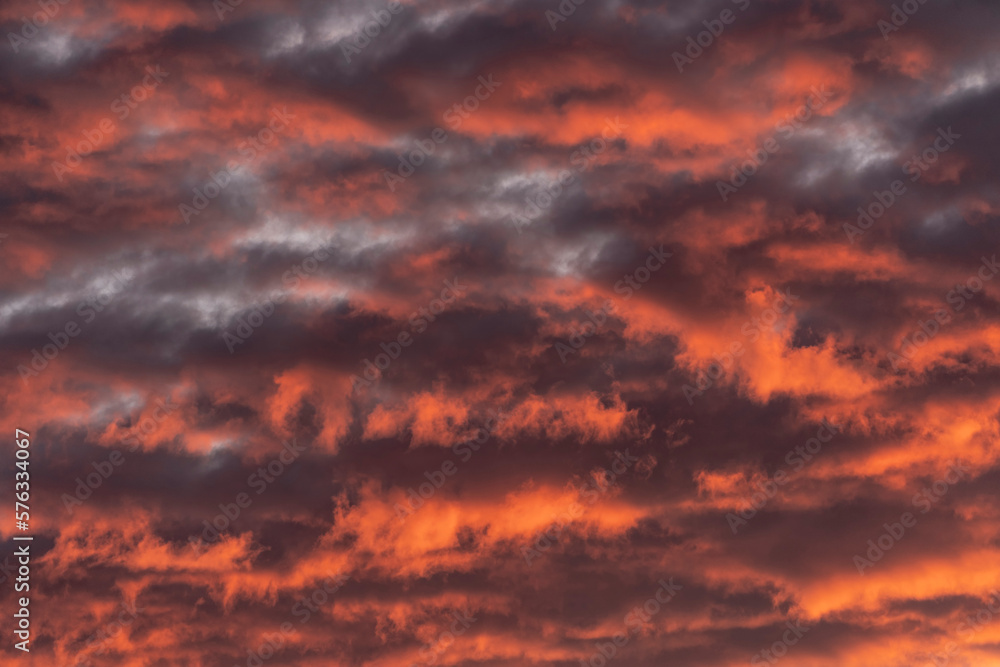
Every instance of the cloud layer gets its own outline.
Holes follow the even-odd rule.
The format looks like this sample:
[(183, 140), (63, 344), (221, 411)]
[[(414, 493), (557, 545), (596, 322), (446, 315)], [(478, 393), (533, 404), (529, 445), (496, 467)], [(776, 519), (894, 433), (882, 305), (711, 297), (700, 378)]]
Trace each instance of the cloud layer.
[[(997, 9), (984, 0), (883, 3), (806, 0), (483, 2), (56, 2), (7, 2), (0, 10), (6, 43), (1, 67), (0, 310), (0, 422), (32, 433), (32, 653), (2, 645), (3, 659), (37, 665), (345, 666), (406, 667), (410, 665), (704, 667), (782, 664), (809, 667), (1000, 666), (999, 568), (1000, 269)], [(14, 613), (12, 522), (3, 522), (3, 610)], [(14, 480), (13, 442), (2, 463), (4, 479)]]

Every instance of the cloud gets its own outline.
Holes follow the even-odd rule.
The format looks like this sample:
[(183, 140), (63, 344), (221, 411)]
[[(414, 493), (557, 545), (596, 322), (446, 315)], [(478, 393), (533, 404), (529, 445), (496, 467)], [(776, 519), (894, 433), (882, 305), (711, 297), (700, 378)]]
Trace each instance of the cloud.
[[(811, 628), (781, 660), (811, 667), (995, 664), (1000, 621), (987, 609), (997, 581), (998, 282), (984, 276), (998, 247), (996, 13), (988, 2), (924, 3), (886, 36), (878, 25), (898, 10), (856, 1), (564, 2), (565, 20), (549, 26), (558, 2), (399, 3), (359, 3), (228, 2), (221, 15), (211, 3), (66, 2), (33, 31), (27, 27), (45, 3), (18, 0), (0, 9), (3, 34), (23, 37), (1, 58), (0, 307), (0, 423), (31, 433), (33, 665), (225, 664), (562, 666), (590, 661), (626, 627), (614, 661), (625, 666), (735, 667), (780, 643), (790, 621)], [(917, 521), (861, 575), (853, 561), (908, 511)], [(628, 615), (672, 577), (684, 586), (670, 604), (629, 630)], [(899, 180), (906, 186), (858, 237), (845, 232)], [(799, 467), (795, 462), (827, 419), (843, 429)], [(734, 534), (729, 517), (767, 487), (766, 500)], [(12, 527), (3, 525), (0, 577), (14, 577)], [(969, 473), (940, 495), (934, 486), (957, 460)], [(709, 44), (678, 72), (689, 39)], [(942, 131), (956, 138), (947, 150), (928, 151)], [(607, 483), (623, 451), (636, 462)], [(303, 450), (277, 469), (287, 442)], [(714, 35), (725, 9), (736, 18)], [(413, 172), (388, 187), (405, 162)], [(741, 183), (723, 199), (718, 183)], [(6, 480), (20, 470), (4, 456)]]

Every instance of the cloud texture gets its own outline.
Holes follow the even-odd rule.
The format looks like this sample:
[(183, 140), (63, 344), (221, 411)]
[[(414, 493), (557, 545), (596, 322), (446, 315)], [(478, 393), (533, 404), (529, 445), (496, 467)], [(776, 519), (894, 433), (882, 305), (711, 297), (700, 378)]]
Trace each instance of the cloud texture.
[[(998, 6), (989, 0), (880, 2), (805, 0), (533, 0), (380, 2), (12, 1), (0, 6), (5, 45), (0, 61), (0, 261), (0, 423), (32, 433), (32, 653), (0, 645), (4, 663), (55, 666), (627, 666), (727, 667), (778, 664), (801, 667), (1000, 666), (1000, 426), (1000, 252)], [(4, 520), (2, 605), (7, 626), (15, 609), (13, 521)], [(12, 440), (0, 465), (5, 485), (15, 474)]]

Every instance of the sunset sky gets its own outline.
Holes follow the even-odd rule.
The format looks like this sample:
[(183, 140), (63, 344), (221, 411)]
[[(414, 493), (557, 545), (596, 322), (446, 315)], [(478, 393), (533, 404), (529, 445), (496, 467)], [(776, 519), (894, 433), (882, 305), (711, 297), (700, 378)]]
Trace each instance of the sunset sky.
[[(1000, 5), (994, 0), (349, 0), (8, 0), (0, 4), (0, 421), (2, 425), (0, 554), (1, 664), (37, 667), (739, 667), (1000, 667)], [(15, 428), (30, 433), (31, 651), (17, 650), (14, 536)]]

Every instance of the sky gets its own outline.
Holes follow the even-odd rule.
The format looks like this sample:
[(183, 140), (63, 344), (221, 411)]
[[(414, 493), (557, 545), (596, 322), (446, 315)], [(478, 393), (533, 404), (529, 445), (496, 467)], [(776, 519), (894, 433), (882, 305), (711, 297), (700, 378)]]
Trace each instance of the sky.
[[(11, 506), (17, 481), (30, 483), (30, 526), (0, 521), (1, 662), (34, 667), (415, 667), (738, 667), (1000, 667), (1000, 278), (1000, 125), (1000, 6), (988, 0), (728, 0), (206, 1), (10, 0), (0, 5), (0, 399), (2, 503)], [(30, 590), (17, 592), (19, 540), (30, 535)], [(14, 615), (30, 595), (30, 641), (18, 648)]]

